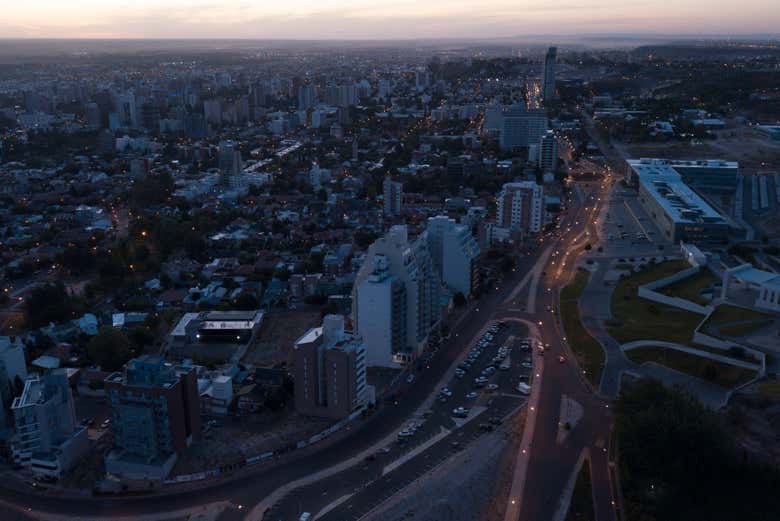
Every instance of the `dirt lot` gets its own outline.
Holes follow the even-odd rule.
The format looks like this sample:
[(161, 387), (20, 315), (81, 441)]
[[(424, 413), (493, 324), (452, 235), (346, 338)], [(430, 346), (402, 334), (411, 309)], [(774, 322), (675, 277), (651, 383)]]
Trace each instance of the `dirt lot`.
[(265, 315), (259, 334), (255, 343), (248, 351), (242, 360), (244, 363), (259, 366), (271, 366), (280, 362), (292, 363), (292, 344), (309, 329), (321, 325), (321, 318), (319, 312), (299, 311), (286, 311), (277, 313), (269, 313)]
[(743, 394), (739, 393), (733, 397), (725, 411), (728, 424), (736, 435), (739, 444), (751, 455), (776, 465), (780, 464), (780, 396), (769, 396), (758, 393)]
[(212, 469), (222, 465), (232, 463), (273, 450), (285, 445), (305, 439), (324, 430), (334, 422), (325, 419), (305, 418), (295, 414), (290, 406), (285, 411), (274, 413), (268, 411), (239, 418), (228, 417), (217, 418), (218, 426), (208, 429), (202, 441), (192, 445), (179, 460), (174, 468), (172, 475), (192, 473)]
[(674, 159), (722, 159), (740, 162), (740, 171), (747, 172), (757, 169), (765, 169), (769, 166), (780, 163), (780, 143), (755, 135), (749, 130), (741, 128), (718, 131), (718, 139), (698, 141), (694, 145), (689, 142), (652, 143), (640, 143), (622, 144), (621, 148), (627, 153), (627, 157), (660, 157)]

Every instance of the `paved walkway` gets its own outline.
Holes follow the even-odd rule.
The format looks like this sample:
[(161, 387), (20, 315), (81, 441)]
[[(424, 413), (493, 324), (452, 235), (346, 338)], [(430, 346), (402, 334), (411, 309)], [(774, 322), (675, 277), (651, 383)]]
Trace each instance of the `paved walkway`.
[(599, 393), (606, 397), (617, 398), (619, 392), (620, 382), (623, 373), (636, 367), (624, 354), (619, 343), (610, 336), (606, 329), (605, 322), (611, 318), (611, 295), (614, 287), (605, 285), (605, 276), (610, 269), (611, 259), (597, 260), (596, 268), (592, 273), (590, 279), (583, 292), (579, 304), (581, 321), (586, 330), (601, 344), (605, 352), (605, 366), (603, 370), (599, 389)]

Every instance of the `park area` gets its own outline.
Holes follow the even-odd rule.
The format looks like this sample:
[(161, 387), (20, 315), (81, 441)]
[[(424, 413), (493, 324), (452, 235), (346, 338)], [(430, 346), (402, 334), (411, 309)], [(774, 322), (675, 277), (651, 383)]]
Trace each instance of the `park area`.
[(599, 384), (604, 363), (605, 354), (602, 347), (588, 332), (584, 327), (581, 321), (578, 304), (581, 295), (589, 279), (589, 273), (585, 270), (578, 270), (573, 281), (561, 290), (560, 299), (560, 313), (567, 341), (577, 357), (590, 382), (595, 385)]
[(774, 322), (772, 315), (758, 311), (753, 310), (731, 305), (724, 304), (717, 307), (704, 324), (702, 330), (708, 333), (713, 333), (719, 336), (738, 337), (744, 336), (770, 325)]
[(714, 284), (720, 281), (710, 270), (703, 268), (698, 273), (663, 287), (657, 289), (656, 291), (667, 296), (681, 298), (697, 304), (705, 306), (711, 302), (713, 289)]
[(729, 389), (750, 381), (757, 375), (756, 371), (728, 363), (709, 359), (687, 352), (671, 348), (656, 346), (644, 346), (624, 351), (630, 360), (640, 364), (650, 362), (656, 363), (677, 371), (690, 375)]
[(607, 324), (610, 335), (618, 341), (622, 343), (638, 340), (660, 340), (682, 344), (686, 344), (691, 341), (694, 330), (703, 319), (702, 315), (675, 307), (643, 299), (638, 296), (638, 287), (677, 273), (689, 266), (687, 262), (680, 260), (647, 265), (637, 272), (622, 278), (617, 284), (611, 299), (611, 308), (612, 318)]

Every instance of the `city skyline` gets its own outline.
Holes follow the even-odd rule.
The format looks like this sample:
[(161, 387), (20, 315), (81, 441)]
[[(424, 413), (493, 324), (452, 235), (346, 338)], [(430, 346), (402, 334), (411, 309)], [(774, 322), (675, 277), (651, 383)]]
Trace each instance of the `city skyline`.
[[(164, 8), (145, 1), (125, 3), (84, 0), (66, 4), (52, 0), (41, 0), (33, 5), (19, 4), (7, 6), (0, 24), (0, 34), (7, 38), (212, 38), (321, 40), (356, 39), (484, 38), (506, 38), (539, 33), (582, 35), (595, 34), (713, 34), (734, 35), (777, 32), (780, 21), (780, 12), (771, 0), (748, 0), (738, 5), (724, 0), (709, 2), (690, 0), (679, 2), (664, 0), (651, 4), (617, 2), (613, 0), (590, 2), (579, 0), (559, 0), (542, 5), (527, 1), (491, 0), (476, 3), (463, 0), (429, 0), (422, 2), (399, 0), (377, 3), (360, 0), (291, 0), (281, 5), (254, 5), (249, 2), (235, 2), (228, 6), (207, 1), (189, 2), (170, 0)], [(696, 20), (695, 28), (691, 28), (690, 20)]]

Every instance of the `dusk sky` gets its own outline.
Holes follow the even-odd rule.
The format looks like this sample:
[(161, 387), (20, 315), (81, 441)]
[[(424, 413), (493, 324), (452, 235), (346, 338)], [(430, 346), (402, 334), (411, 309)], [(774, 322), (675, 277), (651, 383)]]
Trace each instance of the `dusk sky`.
[(114, 38), (229, 38), (350, 39), (473, 37), (503, 37), (542, 34), (698, 34), (776, 33), (780, 24), (780, 5), (777, 0), (579, 0), (551, 0), (543, 2), (527, 0), (263, 0), (256, 1), (182, 0), (153, 1), (149, 0), (36, 0), (21, 2), (5, 0), (0, 21), (0, 37)]

